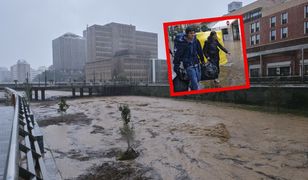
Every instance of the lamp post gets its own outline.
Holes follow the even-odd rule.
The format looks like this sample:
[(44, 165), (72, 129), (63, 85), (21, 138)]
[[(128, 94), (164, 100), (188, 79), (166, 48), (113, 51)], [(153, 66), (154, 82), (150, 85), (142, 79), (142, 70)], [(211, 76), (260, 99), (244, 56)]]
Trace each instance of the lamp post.
[(45, 72), (45, 88), (47, 85), (47, 78), (46, 69)]

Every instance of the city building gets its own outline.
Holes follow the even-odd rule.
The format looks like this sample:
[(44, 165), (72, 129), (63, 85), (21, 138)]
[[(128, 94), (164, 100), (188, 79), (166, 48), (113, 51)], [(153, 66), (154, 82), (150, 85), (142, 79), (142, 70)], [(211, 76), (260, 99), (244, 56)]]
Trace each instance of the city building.
[(31, 80), (31, 75), (30, 64), (29, 64), (24, 60), (18, 60), (16, 65), (11, 66), (11, 79), (12, 81), (16, 81), (20, 83), (23, 82), (30, 82)]
[(10, 80), (10, 71), (5, 67), (0, 67), (0, 82), (9, 82)]
[(31, 77), (32, 82), (36, 77), (37, 76), (42, 73), (46, 70), (47, 70), (47, 67), (43, 66), (41, 66), (37, 69), (35, 69), (31, 68), (31, 73), (30, 71)]
[(53, 66), (55, 70), (68, 71), (79, 71), (84, 69), (84, 67), (86, 60), (86, 40), (82, 37), (71, 33), (67, 33), (57, 38), (52, 41), (53, 57)]
[(234, 1), (228, 4), (228, 11), (229, 13), (237, 10), (241, 8), (242, 6), (242, 2), (238, 1)]
[(112, 59), (105, 59), (103, 60), (97, 61), (87, 62), (85, 72), (86, 81), (89, 82), (104, 82), (112, 79), (113, 66), (113, 62)]
[(307, 0), (259, 0), (250, 4), (228, 14), (226, 15), (243, 15), (247, 53), (249, 67), (250, 77), (292, 76), (301, 76), (308, 75), (308, 4)]
[(155, 33), (141, 31), (137, 31), (135, 26), (131, 25), (121, 24), (115, 22), (104, 25), (94, 25), (89, 27), (82, 33), (87, 40), (87, 62), (99, 61), (99, 60), (111, 58), (119, 51), (126, 50), (141, 50), (147, 53), (150, 58), (157, 58), (158, 54), (158, 45), (157, 34)]
[(168, 70), (167, 63), (165, 59), (152, 59), (151, 69), (151, 73), (152, 73), (151, 79), (153, 83), (168, 83)]
[(104, 81), (109, 80), (119, 80), (142, 81), (147, 82), (151, 81), (151, 59), (157, 59), (158, 55), (158, 45), (157, 34), (155, 33), (140, 31), (136, 31), (136, 26), (116, 23), (111, 23), (104, 25), (94, 25), (89, 27), (82, 33), (86, 39), (87, 51), (86, 50), (87, 57), (85, 71), (86, 81), (98, 82), (100, 80)]
[(168, 73), (166, 60), (158, 59), (153, 59), (149, 60), (145, 55), (137, 52), (121, 51), (112, 58), (94, 62), (87, 63), (86, 74), (86, 81), (91, 82), (95, 82), (95, 83), (108, 81), (113, 80), (133, 82), (156, 83), (168, 83)]

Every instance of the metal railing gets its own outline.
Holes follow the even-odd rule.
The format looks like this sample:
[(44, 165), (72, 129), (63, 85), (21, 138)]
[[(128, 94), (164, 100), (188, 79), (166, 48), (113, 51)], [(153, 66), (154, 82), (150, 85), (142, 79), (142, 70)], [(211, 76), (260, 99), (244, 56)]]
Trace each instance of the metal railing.
[(38, 126), (34, 119), (33, 115), (25, 98), (21, 93), (19, 93), (12, 89), (6, 88), (5, 90), (8, 95), (7, 96), (13, 105), (15, 106), (15, 110), (12, 128), (9, 144), (9, 154), (7, 158), (5, 171), (4, 174), (4, 179), (13, 179), (11, 180), (20, 179), (49, 179), (48, 176), (41, 151), (43, 151), (43, 143), (42, 134), (38, 130)]
[(272, 83), (274, 82), (280, 84), (307, 84), (308, 82), (308, 76), (303, 76), (305, 77), (299, 76), (268, 76), (266, 77), (250, 77), (250, 83), (254, 84), (258, 84), (262, 83), (266, 84), (268, 83)]

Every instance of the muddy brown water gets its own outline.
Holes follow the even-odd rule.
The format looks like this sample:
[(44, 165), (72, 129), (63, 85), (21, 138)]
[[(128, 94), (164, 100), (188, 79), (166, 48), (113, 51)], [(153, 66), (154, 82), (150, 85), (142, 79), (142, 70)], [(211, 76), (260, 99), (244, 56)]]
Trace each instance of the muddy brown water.
[[(103, 97), (76, 99), (66, 101), (70, 106), (66, 115), (61, 116), (57, 111), (57, 102), (31, 103), (36, 118), (42, 126), (45, 142), (55, 158), (58, 167), (64, 179), (185, 179), (308, 179), (308, 118), (287, 114), (266, 113), (246, 110), (221, 103), (205, 103), (164, 98), (157, 98), (130, 96), (120, 97)], [(136, 160), (120, 162), (116, 160), (118, 153), (126, 149), (126, 143), (121, 138), (119, 128), (122, 124), (120, 111), (117, 110), (120, 103), (129, 104), (135, 131), (135, 137), (134, 148), (141, 154)]]

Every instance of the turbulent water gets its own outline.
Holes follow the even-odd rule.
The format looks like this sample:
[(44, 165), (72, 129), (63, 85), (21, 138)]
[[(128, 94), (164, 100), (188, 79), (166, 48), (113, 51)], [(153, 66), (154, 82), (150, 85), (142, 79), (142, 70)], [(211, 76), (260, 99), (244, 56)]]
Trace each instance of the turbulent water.
[[(46, 151), (52, 151), (59, 169), (64, 179), (86, 179), (90, 177), (104, 179), (132, 179), (136, 178), (145, 179), (238, 179), (304, 179), (308, 177), (308, 118), (285, 114), (272, 114), (246, 110), (221, 103), (205, 103), (172, 99), (129, 96), (115, 97), (84, 98), (66, 101), (71, 106), (64, 116), (57, 113), (57, 102), (32, 103), (32, 107), (36, 117), (39, 121), (44, 133), (45, 142), (47, 146)], [(120, 112), (117, 107), (122, 103), (128, 104), (131, 110), (133, 124), (135, 131), (135, 138), (134, 147), (140, 154), (137, 159), (129, 161), (116, 161), (119, 152), (126, 150), (126, 143), (121, 137), (119, 129), (122, 125)]]

